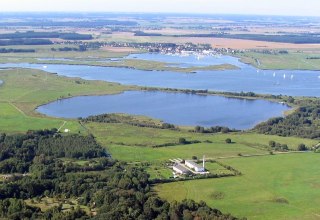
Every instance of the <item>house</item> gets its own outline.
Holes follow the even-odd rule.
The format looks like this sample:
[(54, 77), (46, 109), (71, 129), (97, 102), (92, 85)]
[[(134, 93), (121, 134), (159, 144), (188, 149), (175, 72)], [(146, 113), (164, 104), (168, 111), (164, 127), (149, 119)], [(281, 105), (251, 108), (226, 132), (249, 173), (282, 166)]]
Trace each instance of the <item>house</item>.
[(196, 171), (197, 172), (203, 172), (205, 171), (204, 167), (192, 161), (188, 160), (186, 160), (185, 163), (186, 166)]
[(181, 165), (177, 163), (173, 165), (173, 169), (176, 173), (181, 174), (186, 174), (190, 172), (190, 171)]

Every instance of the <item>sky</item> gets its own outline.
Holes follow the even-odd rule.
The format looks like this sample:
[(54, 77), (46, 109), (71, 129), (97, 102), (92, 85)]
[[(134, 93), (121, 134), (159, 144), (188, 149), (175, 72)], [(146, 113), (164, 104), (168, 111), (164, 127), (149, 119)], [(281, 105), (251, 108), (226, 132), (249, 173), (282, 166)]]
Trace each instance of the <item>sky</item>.
[(191, 13), (218, 14), (250, 14), (273, 15), (285, 15), (308, 16), (320, 16), (320, 0), (0, 0), (0, 12), (30, 11), (39, 12), (61, 11), (100, 12), (168, 12)]

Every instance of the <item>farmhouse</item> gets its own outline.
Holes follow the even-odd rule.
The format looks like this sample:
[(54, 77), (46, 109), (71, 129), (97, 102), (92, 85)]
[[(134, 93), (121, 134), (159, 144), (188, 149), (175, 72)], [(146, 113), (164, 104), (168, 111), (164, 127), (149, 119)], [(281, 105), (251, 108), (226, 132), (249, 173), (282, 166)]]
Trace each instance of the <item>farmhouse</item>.
[(205, 171), (204, 167), (192, 161), (188, 160), (186, 160), (185, 163), (186, 166), (190, 168), (195, 170), (197, 172), (203, 172)]
[(173, 165), (173, 169), (176, 173), (181, 174), (186, 174), (190, 172), (189, 170), (177, 163)]

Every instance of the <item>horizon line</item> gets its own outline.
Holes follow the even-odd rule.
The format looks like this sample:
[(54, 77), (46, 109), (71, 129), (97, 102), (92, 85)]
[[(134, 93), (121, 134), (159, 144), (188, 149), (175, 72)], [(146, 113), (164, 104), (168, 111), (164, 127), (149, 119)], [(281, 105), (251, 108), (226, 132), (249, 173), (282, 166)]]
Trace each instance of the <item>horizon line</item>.
[(186, 15), (224, 15), (245, 16), (265, 16), (292, 17), (320, 17), (320, 15), (296, 15), (270, 14), (259, 14), (249, 13), (245, 14), (239, 13), (202, 13), (196, 12), (198, 13), (188, 12), (162, 12), (164, 11), (158, 12), (141, 12), (143, 11), (138, 12), (130, 11), (132, 12), (120, 11), (0, 11), (2, 13), (53, 13), (71, 13), (75, 14), (80, 13), (95, 14), (95, 13), (116, 14), (165, 14)]

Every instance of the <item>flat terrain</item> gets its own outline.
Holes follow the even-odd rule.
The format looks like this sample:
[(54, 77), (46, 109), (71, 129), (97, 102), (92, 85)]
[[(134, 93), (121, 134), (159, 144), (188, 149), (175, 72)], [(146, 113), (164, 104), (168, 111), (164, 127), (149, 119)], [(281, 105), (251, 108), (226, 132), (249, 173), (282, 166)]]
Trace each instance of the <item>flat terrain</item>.
[(242, 158), (226, 159), (221, 161), (243, 172), (242, 176), (216, 179), (200, 180), (172, 183), (157, 185), (154, 189), (162, 197), (171, 200), (181, 200), (185, 198), (193, 199), (197, 201), (203, 200), (212, 207), (216, 207), (224, 212), (229, 212), (236, 216), (254, 219), (320, 219), (320, 214), (319, 209), (320, 183), (319, 178), (320, 172), (316, 164), (320, 162), (319, 155), (314, 153), (299, 153), (295, 154), (266, 156), (262, 157)]
[[(154, 188), (161, 196), (170, 200), (176, 199), (191, 198), (197, 200), (204, 200), (211, 206), (241, 217), (245, 216), (252, 219), (290, 219), (302, 218), (307, 219), (316, 219), (320, 216), (317, 210), (319, 205), (317, 188), (320, 184), (317, 178), (319, 172), (316, 165), (319, 161), (318, 155), (311, 153), (294, 153), (269, 155), (268, 143), (272, 140), (282, 144), (287, 144), (291, 150), (295, 150), (299, 144), (303, 143), (310, 147), (318, 143), (318, 141), (291, 137), (287, 138), (275, 136), (263, 135), (247, 132), (223, 134), (203, 134), (188, 132), (186, 127), (178, 131), (153, 128), (143, 128), (121, 123), (87, 123), (81, 124), (76, 120), (67, 120), (55, 118), (49, 118), (39, 114), (34, 111), (37, 106), (58, 99), (81, 95), (112, 94), (136, 88), (122, 86), (118, 84), (96, 81), (88, 81), (75, 78), (62, 77), (37, 70), (12, 69), (0, 71), (0, 78), (4, 83), (0, 88), (0, 130), (7, 133), (24, 132), (30, 129), (40, 129), (51, 128), (70, 129), (72, 133), (92, 133), (114, 158), (122, 161), (138, 163), (147, 162), (151, 164), (147, 169), (152, 178), (167, 178), (171, 176), (171, 171), (161, 165), (170, 159), (177, 158), (184, 158), (188, 159), (194, 156), (200, 158), (204, 155), (211, 159), (216, 159), (241, 171), (244, 176), (204, 180), (199, 180), (159, 185)], [(202, 143), (195, 144), (179, 145), (178, 141), (181, 136), (189, 141), (197, 140)], [(56, 204), (51, 201), (40, 201), (37, 206), (45, 209), (47, 204)], [(226, 171), (221, 168), (211, 164), (210, 170), (217, 173)], [(175, 144), (173, 146), (153, 148), (152, 145)], [(232, 138), (233, 144), (224, 143), (226, 138)], [(70, 206), (66, 205), (66, 209)]]
[(309, 51), (307, 50), (303, 52), (298, 52), (290, 50), (289, 49), (288, 54), (267, 54), (260, 52), (261, 53), (256, 52), (252, 52), (238, 53), (237, 55), (243, 62), (248, 63), (257, 67), (261, 69), (268, 69), (275, 70), (279, 69), (304, 70), (320, 70), (320, 55), (320, 51), (313, 51), (315, 50)]
[(28, 63), (51, 64), (87, 65), (92, 66), (115, 67), (133, 68), (135, 69), (151, 71), (169, 71), (185, 73), (192, 73), (196, 71), (210, 71), (229, 70), (238, 69), (238, 67), (230, 64), (226, 64), (203, 66), (198, 66), (182, 68), (169, 65), (174, 63), (159, 62), (150, 60), (134, 59), (127, 59), (112, 61), (111, 58), (121, 58), (125, 57), (131, 53), (140, 53), (145, 51), (133, 48), (115, 47), (104, 47), (100, 49), (90, 50), (82, 52), (77, 51), (67, 52), (63, 52), (51, 51), (51, 48), (61, 48), (61, 45), (51, 45), (49, 46), (14, 46), (9, 48), (30, 49), (35, 49), (36, 53), (0, 53), (0, 63)]
[(74, 51), (52, 51), (51, 48), (59, 49), (64, 47), (79, 48), (73, 45), (31, 45), (33, 46), (25, 45), (17, 45), (15, 46), (0, 46), (0, 48), (24, 49), (33, 49), (37, 51), (34, 53), (4, 53), (0, 54), (0, 56), (3, 60), (5, 58), (10, 59), (13, 61), (20, 58), (25, 58), (23, 59), (30, 58), (61, 58), (80, 59), (84, 59), (88, 60), (96, 58), (114, 58), (126, 56), (131, 53), (128, 51), (124, 51), (106, 50), (102, 49), (92, 50), (88, 50), (84, 52)]
[[(256, 155), (266, 155), (270, 153), (267, 150), (269, 142), (272, 140), (282, 144), (287, 144), (291, 150), (295, 150), (300, 143), (304, 143), (308, 146), (313, 146), (319, 141), (292, 137), (288, 138), (276, 136), (255, 134), (256, 133), (241, 133), (219, 134), (203, 134), (187, 132), (186, 130), (177, 131), (151, 128), (142, 128), (125, 124), (87, 123), (84, 126), (98, 139), (96, 140), (106, 147), (113, 157), (121, 160), (133, 162), (143, 162), (166, 161), (175, 158), (185, 158), (189, 159), (193, 156), (200, 158), (204, 155), (208, 158), (216, 159), (222, 157), (238, 157), (240, 154), (245, 156)], [(180, 137), (186, 138), (189, 141), (198, 140), (202, 142), (198, 144), (182, 145), (177, 144)], [(167, 144), (168, 143), (176, 143), (176, 146), (152, 148), (151, 146)], [(226, 144), (224, 140), (230, 137), (234, 143), (230, 144)]]
[(221, 48), (244, 49), (292, 49), (296, 50), (309, 49), (320, 49), (320, 44), (300, 44), (286, 43), (270, 42), (249, 40), (237, 39), (218, 38), (200, 37), (182, 37), (160, 36), (136, 36), (132, 33), (124, 32), (116, 33), (110, 35), (106, 35), (101, 38), (101, 40), (109, 41), (128, 42), (153, 42), (158, 43), (186, 43), (190, 42), (196, 44), (210, 44), (214, 47)]
[(38, 114), (34, 111), (37, 106), (56, 100), (60, 98), (65, 98), (73, 96), (96, 94), (112, 94), (120, 92), (131, 88), (112, 83), (93, 81), (86, 81), (81, 79), (61, 77), (38, 70), (13, 69), (11, 70), (4, 70), (0, 71), (0, 78), (4, 83), (0, 87), (0, 130), (3, 132), (23, 132), (32, 129), (59, 128), (62, 126), (71, 130), (72, 132), (83, 131), (83, 128), (74, 120), (68, 120), (52, 118), (48, 118)]
[[(0, 70), (0, 80), (4, 82), (0, 87), (0, 133), (24, 133), (29, 130), (58, 128), (60, 132), (69, 129), (71, 133), (92, 134), (97, 142), (107, 150), (113, 158), (133, 166), (145, 168), (151, 179), (167, 179), (172, 177), (172, 171), (168, 164), (168, 160), (177, 158), (186, 159), (205, 157), (240, 171), (243, 175), (211, 179), (185, 181), (153, 185), (152, 190), (170, 201), (187, 199), (202, 200), (212, 207), (233, 215), (250, 219), (290, 220), (299, 219), (313, 220), (320, 219), (320, 171), (319, 167), (320, 155), (312, 152), (296, 152), (298, 145), (302, 143), (309, 148), (318, 144), (318, 140), (257, 134), (251, 131), (228, 133), (205, 134), (190, 132), (195, 128), (183, 127), (175, 130), (155, 128), (163, 125), (159, 120), (134, 116), (134, 121), (122, 121), (118, 123), (83, 122), (76, 119), (50, 118), (35, 112), (37, 106), (60, 99), (76, 96), (113, 94), (141, 88), (99, 81), (88, 81), (77, 78), (62, 77), (39, 70), (25, 69)], [(313, 18), (287, 18), (250, 16), (241, 18), (237, 16), (212, 16), (162, 15), (121, 15), (117, 13), (113, 17), (109, 15), (108, 20), (133, 21), (134, 25), (94, 25), (89, 23), (102, 19), (101, 15), (86, 18), (76, 15), (54, 18), (49, 15), (44, 22), (66, 21), (65, 26), (39, 26), (35, 27), (3, 25), (0, 29), (0, 33), (9, 33), (31, 31), (50, 31), (91, 34), (94, 39), (63, 44), (63, 39), (49, 39), (58, 44), (25, 46), (21, 45), (0, 46), (0, 63), (45, 63), (106, 66), (132, 68), (143, 70), (167, 70), (185, 73), (191, 73), (198, 70), (224, 70), (237, 67), (224, 64), (216, 66), (181, 68), (170, 66), (169, 63), (134, 59), (111, 61), (111, 58), (121, 58), (133, 53), (144, 53), (153, 48), (140, 49), (129, 47), (124, 47), (125, 43), (144, 43), (209, 44), (220, 53), (238, 57), (244, 62), (261, 69), (320, 70), (320, 44), (300, 44), (206, 37), (177, 37), (172, 35), (213, 34), (224, 34), (214, 36), (223, 36), (237, 34), (284, 35), (297, 34), (320, 33), (319, 19)], [(51, 195), (44, 194), (24, 201), (29, 205), (37, 207), (44, 211), (62, 204), (63, 213), (76, 208), (84, 195), (79, 194), (70, 198), (53, 191)], [(104, 174), (110, 176), (105, 170), (87, 171), (77, 171), (70, 178), (83, 174), (76, 182), (70, 182), (73, 191), (100, 185), (98, 175)], [(61, 158), (64, 165), (90, 167), (96, 165), (97, 161), (80, 158)], [(215, 162), (206, 162), (206, 168), (213, 174), (229, 174), (233, 172)], [(269, 141), (288, 145), (290, 152), (270, 152)], [(86, 206), (80, 207), (89, 214), (97, 214), (94, 209), (90, 210), (101, 197), (97, 196)], [(6, 53), (10, 49), (34, 49), (35, 53)], [(147, 121), (154, 127), (140, 127), (132, 125)], [(155, 34), (155, 36), (134, 36), (136, 31)], [(25, 21), (25, 15), (20, 17), (1, 21)], [(79, 45), (88, 45), (94, 43), (81, 53)], [(90, 173), (98, 174), (92, 181), (87, 177)], [(180, 139), (184, 138), (193, 144), (181, 144)], [(121, 47), (112, 47), (101, 43), (112, 43)], [(58, 51), (65, 47), (70, 47), (66, 49), (75, 51)], [(157, 45), (161, 50), (171, 48)], [(126, 192), (122, 189), (114, 193), (119, 194)], [(227, 138), (233, 141), (229, 144), (225, 143)], [(4, 180), (1, 175), (0, 183), (4, 185)], [(125, 200), (118, 199), (123, 204), (127, 204)], [(76, 25), (72, 25), (72, 21), (80, 22)], [(121, 169), (117, 178), (123, 174)], [(162, 34), (167, 36), (156, 36)]]

